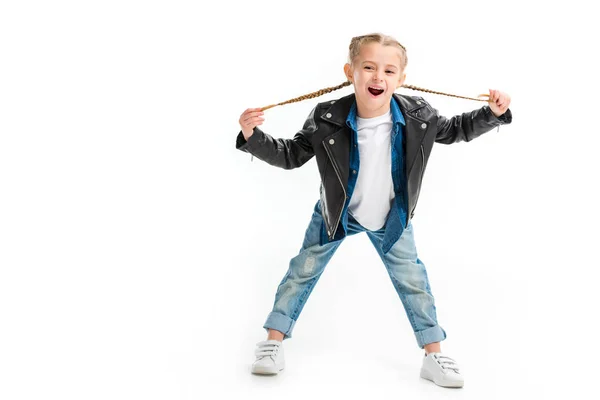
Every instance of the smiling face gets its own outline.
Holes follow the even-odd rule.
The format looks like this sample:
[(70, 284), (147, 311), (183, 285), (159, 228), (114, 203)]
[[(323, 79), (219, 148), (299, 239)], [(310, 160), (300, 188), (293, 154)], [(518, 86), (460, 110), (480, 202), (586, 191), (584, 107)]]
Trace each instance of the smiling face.
[(396, 88), (400, 87), (404, 82), (406, 75), (400, 68), (401, 62), (401, 54), (399, 49), (394, 46), (386, 46), (373, 42), (361, 45), (360, 52), (351, 64), (345, 64), (344, 69), (347, 79), (353, 83), (357, 102), (358, 116), (362, 118), (371, 118), (383, 115), (389, 111), (391, 98)]

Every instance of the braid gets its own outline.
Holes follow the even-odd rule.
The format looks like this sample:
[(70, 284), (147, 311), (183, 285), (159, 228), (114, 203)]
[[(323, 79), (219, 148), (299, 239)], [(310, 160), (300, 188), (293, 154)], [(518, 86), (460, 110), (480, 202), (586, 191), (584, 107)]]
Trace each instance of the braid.
[(301, 96), (279, 103), (274, 104), (261, 108), (261, 111), (280, 105), (282, 105), (297, 102), (308, 99), (321, 96), (325, 94), (342, 88), (351, 84), (351, 82), (348, 81), (336, 86), (322, 89), (318, 91), (314, 92)]
[[(304, 95), (279, 103), (273, 104), (263, 107), (261, 107), (261, 111), (281, 105), (297, 102), (308, 99), (315, 98), (350, 85), (351, 85), (351, 81), (347, 81), (337, 86), (326, 88)], [(460, 98), (468, 99), (478, 101), (488, 102), (488, 99), (481, 99), (462, 96), (435, 91), (411, 85), (402, 85), (401, 87), (414, 90)], [(477, 97), (481, 97), (490, 96), (488, 94), (482, 94)]]
[[(435, 91), (415, 86), (411, 85), (402, 85), (402, 88), (403, 87), (414, 90), (431, 93), (444, 95), (452, 97), (468, 99), (478, 101), (482, 101), (486, 102), (489, 100), (462, 96), (451, 94)], [(489, 96), (488, 94), (482, 94), (477, 97), (482, 97)]]

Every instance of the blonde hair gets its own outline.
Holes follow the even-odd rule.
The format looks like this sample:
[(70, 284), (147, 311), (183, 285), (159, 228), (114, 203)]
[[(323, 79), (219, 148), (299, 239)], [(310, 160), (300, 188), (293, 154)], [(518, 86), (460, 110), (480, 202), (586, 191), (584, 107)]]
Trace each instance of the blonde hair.
[[(400, 52), (400, 67), (402, 71), (406, 68), (408, 60), (405, 47), (392, 37), (381, 33), (372, 33), (367, 35), (357, 36), (352, 38), (349, 46), (348, 63), (352, 64), (354, 60), (360, 53), (362, 45), (372, 43), (379, 43), (385, 46), (394, 46), (398, 48)], [(279, 103), (269, 105), (261, 108), (262, 111), (276, 106), (297, 102), (308, 99), (315, 98), (350, 85), (352, 84), (349, 80), (339, 85), (326, 88), (304, 95)], [(419, 91), (478, 101), (488, 102), (488, 99), (481, 99), (462, 96), (435, 91), (411, 85), (403, 84), (401, 87)], [(490, 96), (487, 94), (482, 94), (478, 97), (486, 96)]]
[(352, 38), (349, 46), (348, 63), (353, 65), (354, 59), (358, 56), (363, 44), (378, 43), (384, 46), (396, 46), (400, 52), (400, 68), (402, 72), (405, 69), (408, 61), (405, 47), (392, 37), (390, 36), (379, 33), (372, 33), (367, 35), (357, 36)]

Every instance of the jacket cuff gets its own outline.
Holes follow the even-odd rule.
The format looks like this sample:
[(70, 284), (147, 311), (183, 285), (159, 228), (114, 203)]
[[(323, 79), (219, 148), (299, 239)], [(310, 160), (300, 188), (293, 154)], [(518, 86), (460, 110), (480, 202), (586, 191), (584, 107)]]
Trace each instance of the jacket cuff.
[(260, 137), (263, 133), (259, 128), (255, 127), (251, 136), (246, 140), (241, 130), (240, 130), (236, 139), (236, 149), (249, 153), (252, 153), (252, 151), (257, 145), (260, 140), (259, 135)]
[(236, 141), (236, 149), (246, 152), (247, 152), (247, 149), (248, 145), (246, 140), (243, 135), (241, 129), (237, 136)]
[(509, 107), (505, 113), (497, 117), (493, 114), (489, 106), (485, 105), (487, 106), (484, 106), (484, 110), (488, 113), (491, 120), (492, 121), (496, 121), (501, 123), (499, 124), (510, 124), (512, 121), (512, 113)]

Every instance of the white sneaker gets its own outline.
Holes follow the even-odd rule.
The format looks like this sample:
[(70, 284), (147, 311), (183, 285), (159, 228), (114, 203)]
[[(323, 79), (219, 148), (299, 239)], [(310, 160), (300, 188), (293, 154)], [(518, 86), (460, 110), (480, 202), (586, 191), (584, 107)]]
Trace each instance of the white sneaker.
[(255, 374), (260, 374), (269, 375), (276, 374), (284, 369), (285, 365), (283, 347), (281, 342), (277, 340), (267, 340), (257, 343), (257, 347), (255, 350), (256, 360), (252, 365), (251, 372)]
[(436, 384), (443, 387), (463, 387), (464, 383), (463, 377), (459, 371), (459, 367), (453, 359), (438, 352), (439, 353), (430, 353), (424, 356), (420, 376), (422, 378), (430, 380)]

